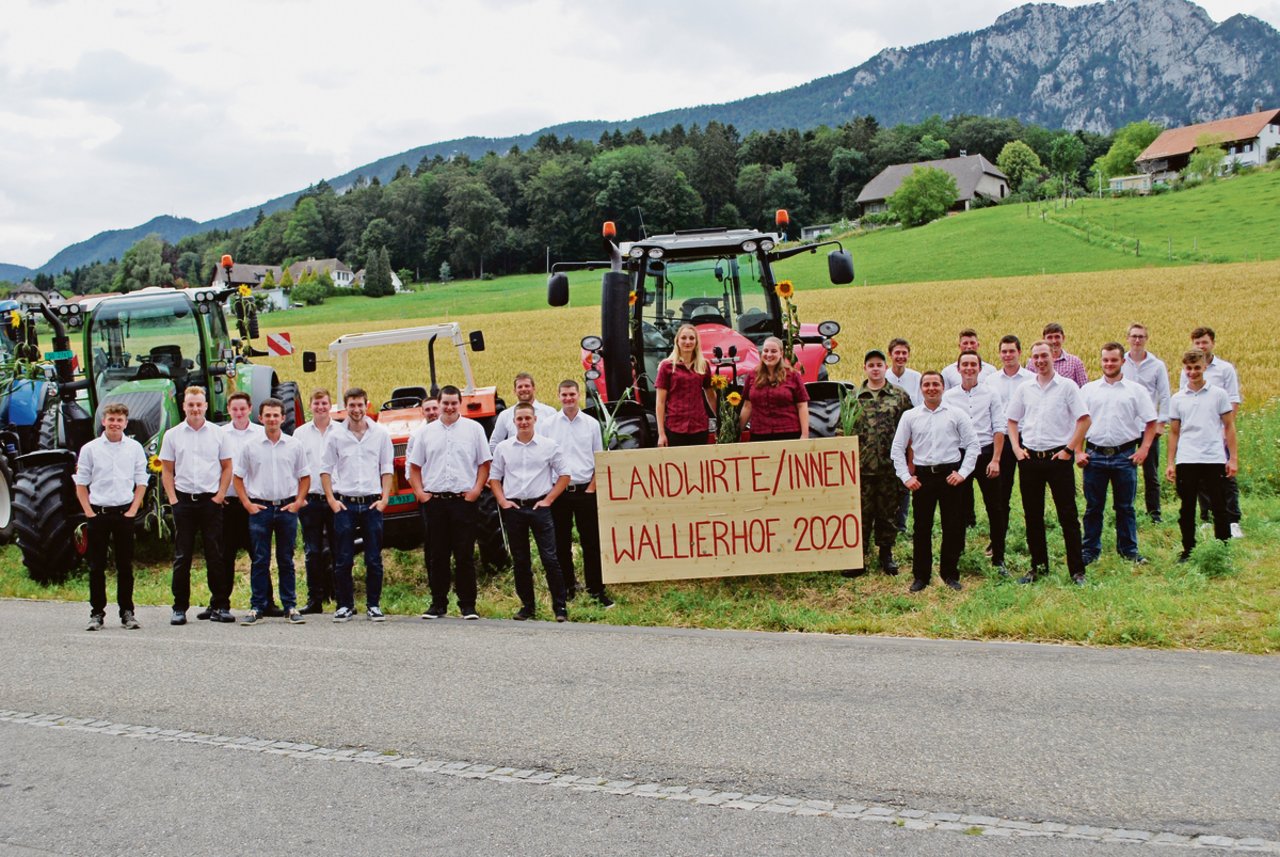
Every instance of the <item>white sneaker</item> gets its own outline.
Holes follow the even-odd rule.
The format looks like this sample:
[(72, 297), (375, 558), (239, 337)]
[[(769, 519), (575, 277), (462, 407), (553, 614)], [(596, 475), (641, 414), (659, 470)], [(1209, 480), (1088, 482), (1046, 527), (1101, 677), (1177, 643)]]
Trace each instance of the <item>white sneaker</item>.
[(333, 621), (340, 623), (349, 621), (354, 616), (354, 612), (351, 608), (341, 607), (336, 610), (333, 617)]
[(1239, 539), (1244, 537), (1243, 531), (1239, 523), (1232, 523), (1230, 526), (1230, 534), (1232, 539)]
[(385, 621), (386, 618), (378, 605), (367, 607), (367, 617), (370, 621), (379, 622)]

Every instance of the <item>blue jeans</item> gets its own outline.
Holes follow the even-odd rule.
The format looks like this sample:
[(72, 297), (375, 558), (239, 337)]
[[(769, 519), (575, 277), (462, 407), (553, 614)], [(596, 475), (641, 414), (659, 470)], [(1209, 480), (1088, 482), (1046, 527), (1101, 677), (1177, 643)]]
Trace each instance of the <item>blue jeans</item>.
[(284, 512), (281, 507), (267, 506), (260, 511), (248, 517), (251, 564), (250, 582), (251, 586), (251, 608), (259, 611), (267, 609), (272, 597), (270, 572), (272, 541), (274, 535), (276, 563), (279, 579), (279, 593), (282, 606), (286, 613), (296, 606), (294, 551), (296, 543), (298, 516), (296, 512)]
[(335, 513), (333, 546), (336, 599), (339, 608), (354, 609), (354, 587), (352, 573), (354, 561), (354, 544), (358, 528), (362, 532), (366, 579), (366, 604), (370, 607), (379, 606), (383, 580), (383, 568), (381, 552), (383, 536), (383, 513), (366, 504), (348, 504), (345, 510)]
[(1089, 462), (1083, 471), (1083, 490), (1086, 506), (1083, 522), (1083, 554), (1086, 562), (1095, 561), (1101, 552), (1101, 536), (1108, 489), (1112, 490), (1114, 497), (1117, 553), (1129, 559), (1138, 555), (1136, 516), (1134, 506), (1137, 491), (1138, 467), (1130, 460), (1133, 450), (1114, 455), (1107, 456), (1092, 451), (1088, 452)]

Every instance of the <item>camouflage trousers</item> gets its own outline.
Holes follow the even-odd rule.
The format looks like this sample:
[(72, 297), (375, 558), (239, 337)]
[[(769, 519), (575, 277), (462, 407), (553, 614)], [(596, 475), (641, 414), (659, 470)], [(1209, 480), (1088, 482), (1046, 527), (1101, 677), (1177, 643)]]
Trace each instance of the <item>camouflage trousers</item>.
[(879, 547), (894, 545), (898, 533), (896, 520), (900, 503), (907, 490), (895, 473), (891, 471), (883, 473), (862, 473), (861, 497), (864, 546), (875, 545)]

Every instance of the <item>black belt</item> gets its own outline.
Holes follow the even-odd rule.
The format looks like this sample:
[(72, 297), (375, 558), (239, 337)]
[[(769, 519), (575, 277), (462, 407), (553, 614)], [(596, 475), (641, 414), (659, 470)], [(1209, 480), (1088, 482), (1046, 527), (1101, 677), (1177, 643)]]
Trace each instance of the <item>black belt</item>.
[(323, 502), (327, 502), (326, 495), (322, 492), (318, 493), (308, 493), (307, 498), (309, 502), (316, 501)]
[(122, 514), (130, 508), (132, 504), (127, 504), (115, 506), (107, 506), (91, 504), (91, 508), (97, 515), (110, 514)]
[(945, 474), (949, 474), (953, 472), (957, 472), (962, 462), (959, 461), (934, 465), (915, 465), (916, 474), (926, 474), (930, 475)]
[(200, 502), (210, 500), (216, 495), (212, 492), (200, 493), (195, 493), (179, 491), (175, 490), (175, 494), (180, 501), (191, 502)]
[(347, 505), (371, 505), (381, 500), (381, 494), (356, 496), (340, 494), (335, 494), (336, 499)]
[(523, 508), (530, 508), (534, 506), (538, 503), (544, 500), (546, 495), (543, 495), (538, 497), (522, 499), (512, 498), (508, 497), (507, 500), (514, 503)]
[(263, 506), (272, 507), (282, 507), (294, 503), (297, 498), (293, 497), (279, 500), (269, 500), (254, 498), (250, 497), (250, 503)]
[(571, 484), (565, 488), (565, 493), (585, 492), (589, 488), (591, 483), (587, 482), (588, 483)]
[(463, 493), (455, 492), (436, 492), (428, 491), (431, 495), (431, 500), (440, 499), (465, 499), (465, 495)]
[(1104, 447), (1090, 443), (1086, 443), (1086, 449), (1090, 452), (1105, 456), (1112, 456), (1121, 454), (1135, 450), (1139, 444), (1139, 440), (1136, 439), (1117, 446)]
[(1040, 460), (1051, 459), (1067, 448), (1064, 446), (1060, 446), (1046, 450), (1035, 450), (1027, 449), (1030, 459), (1035, 459)]

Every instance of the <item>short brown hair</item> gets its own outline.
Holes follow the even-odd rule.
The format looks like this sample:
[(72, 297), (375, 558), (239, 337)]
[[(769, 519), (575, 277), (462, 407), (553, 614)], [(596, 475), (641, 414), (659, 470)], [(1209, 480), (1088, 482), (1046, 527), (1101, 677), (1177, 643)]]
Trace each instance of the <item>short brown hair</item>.
[(940, 371), (934, 370), (927, 370), (921, 373), (921, 383), (926, 377), (935, 376), (939, 378), (939, 380), (943, 382), (945, 387), (945, 381)]
[(344, 404), (353, 399), (361, 399), (368, 403), (368, 396), (366, 392), (363, 388), (355, 387), (351, 387), (345, 391), (343, 399)]
[(572, 388), (580, 391), (581, 387), (577, 381), (573, 379), (566, 379), (558, 384), (558, 389), (563, 390), (563, 389)]
[(279, 409), (283, 417), (285, 411), (284, 404), (279, 398), (269, 397), (260, 402), (258, 409), (258, 413), (260, 418), (266, 408), (270, 407)]
[(1046, 336), (1051, 333), (1056, 333), (1066, 335), (1061, 324), (1056, 322), (1051, 322), (1046, 324), (1042, 330), (1042, 336)]
[(1199, 339), (1206, 336), (1212, 341), (1216, 342), (1216, 336), (1213, 328), (1206, 326), (1202, 326), (1192, 329), (1190, 336), (1191, 340)]
[(982, 361), (980, 356), (977, 351), (970, 349), (965, 349), (960, 352), (956, 362), (958, 368), (963, 357), (968, 356), (973, 356), (978, 362), (980, 370), (983, 362)]
[(1104, 353), (1109, 351), (1123, 354), (1125, 350), (1124, 346), (1117, 342), (1112, 341), (1105, 344), (1101, 347), (1100, 351)]
[(517, 412), (525, 410), (536, 413), (533, 404), (530, 402), (517, 402), (513, 408), (513, 412)]
[(328, 399), (332, 402), (332, 397), (330, 393), (326, 388), (319, 387), (314, 389), (311, 393), (308, 401), (312, 402), (321, 397)]
[(183, 395), (183, 403), (189, 395), (199, 395), (207, 400), (207, 394), (205, 389), (200, 386), (193, 385), (185, 388)]
[(978, 334), (974, 328), (966, 328), (959, 331), (958, 338), (962, 339), (967, 337), (978, 338)]
[(516, 374), (513, 381), (513, 385), (522, 380), (527, 380), (536, 386), (536, 383), (531, 373), (523, 371)]
[(228, 407), (233, 401), (242, 400), (251, 406), (252, 404), (252, 397), (246, 392), (242, 391), (238, 391), (233, 393), (228, 397), (227, 401)]
[(1139, 329), (1144, 333), (1148, 333), (1147, 327), (1143, 324), (1139, 322), (1132, 322), (1129, 326), (1126, 332), (1131, 333), (1135, 329)]
[(1031, 344), (1029, 351), (1034, 351), (1035, 348), (1042, 345), (1046, 347), (1051, 349), (1050, 344), (1046, 340), (1042, 339), (1041, 340), (1037, 340)]
[(894, 349), (898, 347), (905, 347), (910, 353), (911, 349), (910, 343), (905, 338), (897, 337), (890, 340), (887, 347), (887, 351), (891, 355)]
[(129, 414), (129, 409), (127, 405), (121, 402), (113, 402), (104, 406), (103, 411), (103, 416), (123, 416), (127, 418)]
[(1197, 349), (1189, 349), (1182, 355), (1182, 362), (1184, 365), (1191, 364), (1205, 363), (1207, 357), (1204, 351)]

